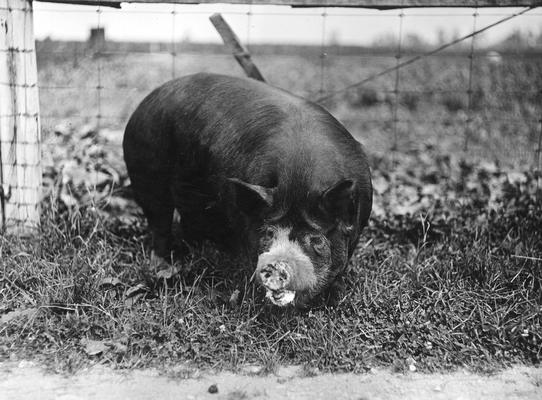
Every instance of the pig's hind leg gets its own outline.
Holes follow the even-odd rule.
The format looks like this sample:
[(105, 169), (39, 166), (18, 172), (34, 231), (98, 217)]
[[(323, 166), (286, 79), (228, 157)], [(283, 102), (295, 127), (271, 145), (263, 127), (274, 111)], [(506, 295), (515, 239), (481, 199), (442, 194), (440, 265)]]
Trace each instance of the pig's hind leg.
[[(144, 185), (143, 190), (138, 190), (137, 183), (133, 181), (134, 190), (138, 204), (140, 205), (147, 219), (152, 238), (151, 247), (151, 263), (155, 266), (171, 262), (172, 226), (174, 208), (168, 179), (162, 178), (153, 181), (152, 186)], [(153, 190), (149, 191), (150, 186)]]

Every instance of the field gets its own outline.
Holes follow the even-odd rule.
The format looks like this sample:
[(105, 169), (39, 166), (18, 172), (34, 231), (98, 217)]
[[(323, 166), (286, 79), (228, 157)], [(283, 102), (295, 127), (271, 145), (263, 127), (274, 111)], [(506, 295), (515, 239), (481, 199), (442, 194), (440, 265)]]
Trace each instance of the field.
[[(366, 84), (338, 94), (323, 103), (372, 153), (387, 154), (392, 147), (404, 153), (428, 144), (439, 147), (442, 152), (469, 152), (466, 156), (494, 160), (507, 167), (522, 168), (536, 166), (538, 161), (536, 150), (540, 132), (542, 72), (542, 53), (502, 53), (498, 58), (482, 52), (474, 56), (471, 74), (468, 53), (447, 53), (427, 58), (401, 69), (397, 76), (394, 72), (375, 79)], [(44, 135), (49, 134), (67, 125), (76, 130), (97, 126), (122, 130), (131, 113), (146, 94), (162, 83), (174, 77), (202, 71), (240, 75), (244, 74), (231, 55), (206, 51), (181, 53), (173, 59), (169, 53), (133, 53), (117, 46), (99, 58), (84, 49), (41, 44), (43, 51), (38, 56)], [(357, 55), (353, 50), (342, 55), (340, 48), (330, 48), (323, 62), (318, 47), (302, 47), (296, 51), (283, 50), (283, 54), (272, 54), (270, 49), (255, 47), (253, 58), (269, 83), (313, 100), (351, 85), (394, 65), (396, 61), (393, 53), (368, 52)], [(402, 62), (418, 53), (402, 55)]]
[[(191, 377), (199, 367), (236, 370), (252, 364), (263, 366), (262, 373), (274, 372), (280, 364), (300, 364), (308, 376), (319, 370), (364, 372), (374, 366), (391, 366), (395, 371), (455, 369), (463, 365), (474, 370), (492, 371), (517, 362), (539, 365), (542, 355), (542, 217), (540, 170), (536, 170), (542, 79), (540, 57), (503, 57), (499, 62), (481, 57), (474, 65), (473, 91), (468, 97), (468, 59), (454, 55), (428, 59), (400, 71), (400, 91), (395, 94), (395, 73), (335, 97), (325, 105), (365, 144), (371, 157), (376, 202), (369, 227), (365, 230), (347, 274), (347, 291), (336, 306), (320, 305), (308, 312), (273, 309), (250, 280), (251, 268), (230, 255), (220, 254), (209, 242), (192, 250), (190, 256), (178, 261), (166, 280), (158, 277), (149, 265), (145, 220), (131, 197), (120, 145), (124, 123), (145, 93), (172, 76), (172, 58), (163, 54), (134, 54), (73, 57), (64, 53), (62, 57), (44, 53), (38, 57), (43, 119), (44, 195), (41, 237), (36, 241), (0, 235), (0, 359), (35, 359), (55, 370), (69, 372), (96, 362), (120, 368), (155, 366), (175, 377)], [(337, 90), (395, 63), (395, 59), (329, 55), (322, 75), (319, 56), (256, 54), (255, 60), (269, 82), (313, 99), (328, 91)], [(175, 58), (175, 75), (204, 71), (241, 74), (231, 58), (223, 55), (188, 53)]]

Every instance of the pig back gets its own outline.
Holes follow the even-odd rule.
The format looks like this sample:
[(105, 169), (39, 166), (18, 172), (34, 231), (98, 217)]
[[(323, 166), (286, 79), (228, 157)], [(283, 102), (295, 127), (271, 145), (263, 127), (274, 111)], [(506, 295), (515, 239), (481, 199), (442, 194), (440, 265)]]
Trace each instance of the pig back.
[[(367, 203), (370, 211), (370, 174), (367, 158), (361, 146), (336, 119), (320, 106), (281, 90), (257, 81), (220, 75), (202, 73), (170, 81), (157, 89), (144, 99), (128, 123), (125, 135), (125, 158), (128, 168), (143, 176), (149, 171), (167, 178), (172, 185), (177, 204), (181, 209), (192, 209), (199, 204), (215, 203), (221, 198), (226, 178), (236, 178), (246, 182), (267, 187), (274, 187), (280, 184), (295, 185), (306, 191), (321, 192), (341, 179), (353, 179), (360, 189), (360, 201)], [(360, 220), (369, 218), (361, 215)]]

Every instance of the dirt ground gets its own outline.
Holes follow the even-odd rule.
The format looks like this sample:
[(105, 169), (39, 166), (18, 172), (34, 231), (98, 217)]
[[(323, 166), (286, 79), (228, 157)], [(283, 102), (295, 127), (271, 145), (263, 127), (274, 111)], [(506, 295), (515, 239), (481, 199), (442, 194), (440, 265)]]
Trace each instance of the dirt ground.
[[(99, 366), (82, 371), (71, 377), (46, 373), (33, 363), (24, 362), (0, 364), (0, 400), (35, 399), (40, 400), (119, 399), (137, 400), (142, 399), (226, 399), (230, 400), (253, 399), (347, 399), (366, 400), (389, 399), (452, 399), (456, 400), (479, 399), (542, 399), (542, 369), (518, 366), (491, 376), (481, 376), (462, 371), (449, 374), (426, 374), (418, 373), (398, 374), (383, 370), (373, 370), (369, 373), (360, 375), (350, 374), (320, 374), (310, 377), (303, 377), (301, 369), (296, 367), (282, 367), (277, 374), (263, 377), (246, 374), (218, 373), (204, 373), (188, 379), (176, 378), (161, 375), (154, 370), (116, 371)], [(218, 392), (212, 393), (215, 387)]]

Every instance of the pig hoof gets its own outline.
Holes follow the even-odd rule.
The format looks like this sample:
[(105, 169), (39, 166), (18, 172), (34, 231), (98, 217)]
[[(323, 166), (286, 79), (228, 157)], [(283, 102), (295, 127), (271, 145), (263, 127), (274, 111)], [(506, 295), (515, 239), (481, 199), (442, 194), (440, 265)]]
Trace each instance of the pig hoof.
[(293, 302), (295, 298), (295, 292), (287, 290), (273, 290), (267, 289), (266, 296), (272, 303), (278, 306), (282, 307), (287, 305)]

